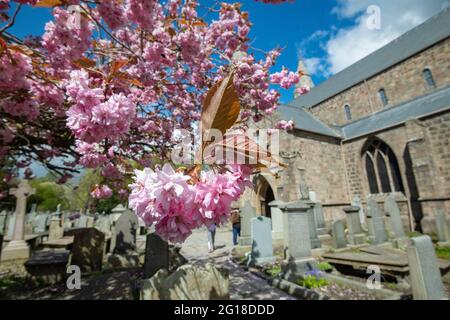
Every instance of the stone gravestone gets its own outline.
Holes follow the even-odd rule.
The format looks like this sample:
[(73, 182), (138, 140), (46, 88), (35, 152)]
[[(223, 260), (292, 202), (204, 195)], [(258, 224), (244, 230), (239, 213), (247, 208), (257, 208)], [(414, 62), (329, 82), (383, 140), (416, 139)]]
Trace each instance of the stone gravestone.
[(345, 226), (344, 221), (340, 220), (336, 220), (338, 221), (333, 222), (332, 232), (333, 234), (334, 246), (336, 249), (340, 249), (348, 247), (347, 246), (347, 244), (345, 232)]
[(47, 221), (49, 218), (50, 217), (46, 214), (38, 214), (36, 217), (35, 221), (35, 225), (33, 229), (33, 232), (37, 234), (46, 232)]
[(281, 205), (283, 205), (283, 201), (275, 200), (269, 203), (271, 213), (272, 225), (272, 238), (275, 245), (281, 245), (283, 242), (283, 214), (280, 208)]
[(28, 245), (25, 240), (24, 228), (25, 222), (26, 205), (28, 196), (29, 196), (35, 193), (35, 189), (31, 188), (27, 180), (22, 180), (19, 184), (18, 188), (11, 189), (10, 194), (16, 196), (16, 217), (14, 227), (14, 233), (11, 240), (4, 249), (2, 253), (2, 261), (5, 261), (17, 259), (25, 259), (29, 258), (30, 254), (30, 249)]
[(315, 202), (314, 205), (313, 209), (314, 213), (315, 223), (318, 235), (324, 235), (328, 234), (328, 230), (326, 227), (325, 219), (324, 217), (322, 204), (319, 202)]
[(95, 223), (95, 228), (104, 233), (106, 237), (107, 238), (111, 238), (111, 222), (109, 217), (105, 216), (102, 216), (98, 218), (98, 219)]
[(437, 230), (438, 240), (438, 245), (441, 246), (450, 246), (450, 230), (446, 215), (443, 209), (442, 208), (438, 208), (434, 210), (435, 214), (435, 218)]
[(399, 248), (405, 246), (409, 243), (409, 239), (406, 237), (402, 223), (400, 210), (393, 196), (389, 195), (385, 200), (384, 206), (384, 210), (389, 219), (391, 227), (393, 239), (393, 244), (395, 248)]
[(169, 247), (167, 242), (161, 239), (157, 234), (153, 233), (147, 235), (146, 239), (145, 258), (144, 263), (143, 278), (146, 279), (152, 277), (157, 272), (162, 269), (169, 270)]
[(314, 209), (315, 204), (308, 200), (303, 202), (311, 207), (308, 211), (308, 218), (310, 230), (309, 231), (311, 246), (312, 249), (316, 249), (321, 248), (321, 242), (319, 238), (318, 233), (316, 226), (315, 214)]
[(309, 232), (310, 228), (308, 215), (308, 211), (311, 207), (303, 201), (297, 201), (295, 202), (288, 203), (281, 207), (284, 217), (284, 260), (282, 264), (282, 268), (283, 272), (288, 279), (295, 279), (307, 271), (314, 269), (316, 263), (311, 254), (311, 244)]
[(7, 219), (7, 213), (4, 209), (1, 213), (0, 211), (0, 234), (3, 235), (5, 234), (6, 223)]
[(414, 300), (440, 300), (446, 298), (445, 294), (438, 262), (430, 236), (421, 236), (411, 239), (411, 245), (408, 247), (407, 252), (411, 284)]
[(54, 215), (51, 219), (50, 223), (48, 239), (51, 240), (55, 240), (63, 238), (64, 232), (64, 227), (61, 222), (61, 220), (58, 216)]
[(359, 196), (355, 196), (351, 202), (351, 206), (358, 207), (359, 209), (359, 216), (361, 225), (365, 225), (366, 222), (364, 210), (362, 205), (361, 200)]
[(130, 254), (135, 252), (136, 248), (136, 243), (137, 229), (139, 225), (138, 218), (132, 211), (128, 210), (123, 213), (117, 221), (115, 225), (116, 241), (114, 250), (114, 254)]
[(366, 239), (366, 235), (363, 232), (359, 217), (360, 208), (353, 206), (343, 208), (344, 213), (345, 211), (348, 230), (348, 243), (352, 245), (359, 245), (365, 243)]
[(88, 217), (85, 215), (81, 215), (77, 220), (75, 224), (75, 227), (78, 228), (87, 228), (88, 222)]
[(275, 258), (273, 254), (273, 246), (271, 232), (271, 219), (263, 216), (252, 218), (251, 223), (251, 237), (252, 241), (251, 256), (250, 264), (260, 265), (275, 262)]
[(72, 255), (71, 264), (79, 266), (82, 272), (100, 271), (102, 267), (103, 256), (105, 237), (103, 233), (93, 228), (86, 228), (82, 229), (74, 230), (73, 234), (74, 236), (74, 240), (72, 248)]
[(367, 203), (368, 203), (367, 221), (369, 230), (369, 240), (374, 244), (380, 244), (388, 241), (388, 237), (385, 226), (382, 212), (373, 198), (369, 198)]
[(240, 246), (248, 246), (252, 245), (251, 234), (251, 219), (255, 217), (256, 216), (256, 212), (255, 208), (252, 207), (249, 201), (246, 201), (244, 206), (241, 210), (241, 234), (238, 241)]

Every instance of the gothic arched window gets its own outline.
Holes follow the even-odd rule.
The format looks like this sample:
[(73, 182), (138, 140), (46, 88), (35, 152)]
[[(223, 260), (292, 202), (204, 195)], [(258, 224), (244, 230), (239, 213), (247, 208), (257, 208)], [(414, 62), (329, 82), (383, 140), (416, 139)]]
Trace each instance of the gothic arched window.
[(347, 120), (352, 120), (352, 116), (350, 107), (349, 105), (345, 105), (344, 107), (345, 115)]
[(426, 82), (429, 89), (432, 89), (436, 87), (434, 79), (432, 73), (430, 69), (427, 68), (423, 70), (423, 75), (424, 79)]
[(384, 89), (383, 88), (379, 90), (378, 94), (383, 106), (387, 106), (389, 102), (388, 99), (388, 98)]
[(395, 155), (389, 146), (379, 139), (374, 139), (364, 150), (362, 156), (365, 163), (366, 173), (368, 181), (370, 194), (398, 192), (404, 192), (404, 188), (401, 177), (400, 169)]

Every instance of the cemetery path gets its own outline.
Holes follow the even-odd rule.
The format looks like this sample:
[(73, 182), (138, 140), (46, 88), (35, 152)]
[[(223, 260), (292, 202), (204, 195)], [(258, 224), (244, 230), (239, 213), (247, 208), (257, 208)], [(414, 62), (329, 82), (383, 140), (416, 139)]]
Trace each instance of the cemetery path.
[(208, 253), (207, 238), (207, 234), (206, 230), (196, 230), (185, 242), (182, 247), (181, 252), (184, 257), (188, 259), (190, 263), (202, 265), (208, 262), (212, 263), (219, 267), (226, 268), (230, 274), (230, 298), (233, 300), (293, 300), (295, 298), (282, 291), (271, 286), (264, 280), (251, 273), (244, 270), (229, 259), (229, 253), (232, 248), (232, 236), (231, 231), (217, 228), (216, 237), (216, 250), (212, 253)]

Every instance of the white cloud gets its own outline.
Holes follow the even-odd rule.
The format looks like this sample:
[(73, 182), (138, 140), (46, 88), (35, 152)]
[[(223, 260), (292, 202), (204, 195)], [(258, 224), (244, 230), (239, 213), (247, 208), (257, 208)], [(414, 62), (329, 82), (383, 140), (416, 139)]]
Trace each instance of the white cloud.
[[(355, 19), (355, 25), (349, 28), (340, 30), (332, 36), (329, 39), (325, 45), (327, 64), (331, 73), (336, 73), (340, 71), (385, 45), (407, 31), (413, 28), (431, 17), (450, 4), (448, 0), (342, 0), (338, 0), (338, 6), (332, 10), (340, 19)], [(367, 8), (372, 5), (376, 5), (380, 8), (381, 18), (381, 24), (379, 29), (367, 28), (367, 20), (371, 14), (366, 13)]]

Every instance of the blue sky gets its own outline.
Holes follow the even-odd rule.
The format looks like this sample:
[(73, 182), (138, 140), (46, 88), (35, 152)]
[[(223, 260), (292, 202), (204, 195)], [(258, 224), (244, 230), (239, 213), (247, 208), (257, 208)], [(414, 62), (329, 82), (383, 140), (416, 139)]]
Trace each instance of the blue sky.
[[(288, 3), (280, 5), (268, 5), (250, 0), (241, 0), (244, 10), (249, 12), (253, 26), (250, 36), (252, 40), (252, 46), (267, 51), (278, 46), (285, 49), (273, 71), (279, 70), (283, 65), (295, 71), (300, 55), (305, 62), (316, 85), (357, 61), (428, 19), (449, 5), (450, 0), (297, 0), (293, 3)], [(45, 22), (49, 21), (52, 17), (49, 9), (25, 6), (18, 17), (15, 26), (9, 30), (17, 36), (22, 37), (29, 35), (43, 35)], [(367, 12), (367, 8), (374, 5), (379, 9), (379, 19), (380, 25), (376, 28), (367, 28), (367, 20), (373, 16), (373, 12)], [(287, 103), (293, 98), (292, 90), (281, 90), (281, 103)], [(45, 173), (42, 168), (33, 168), (36, 174), (41, 175)], [(207, 5), (212, 0), (201, 0), (202, 5)]]
[[(254, 47), (267, 51), (278, 46), (285, 48), (275, 69), (279, 69), (283, 66), (296, 70), (299, 56), (304, 59), (316, 85), (334, 74), (396, 38), (403, 33), (416, 26), (432, 16), (449, 4), (449, 0), (295, 0), (295, 2), (278, 5), (268, 5), (250, 0), (240, 0), (243, 5), (243, 10), (248, 11), (253, 25), (250, 35)], [(20, 14), (14, 27), (9, 30), (16, 35), (22, 37), (28, 35), (41, 35), (44, 31), (45, 22), (51, 19), (50, 9), (41, 8), (33, 8), (26, 6)], [(380, 28), (371, 30), (366, 25), (366, 20), (372, 16), (366, 10), (372, 5), (376, 5), (380, 10)], [(292, 99), (292, 91), (281, 90), (283, 103), (287, 102)], [(201, 5), (207, 5), (210, 0), (201, 0)]]

